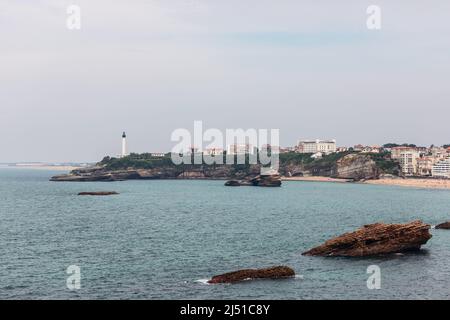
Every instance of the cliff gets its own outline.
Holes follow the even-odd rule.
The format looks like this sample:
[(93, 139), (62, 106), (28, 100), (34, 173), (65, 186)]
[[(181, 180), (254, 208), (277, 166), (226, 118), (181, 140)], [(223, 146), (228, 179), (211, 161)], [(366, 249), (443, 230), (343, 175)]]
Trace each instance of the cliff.
[[(259, 175), (261, 166), (257, 164), (239, 164), (228, 165), (224, 164), (174, 165), (169, 157), (152, 159), (146, 156), (134, 154), (121, 159), (113, 158), (106, 158), (93, 167), (74, 170), (69, 174), (51, 177), (51, 181), (116, 181), (134, 179), (213, 179), (236, 180), (249, 180)], [(346, 153), (332, 154), (315, 160), (308, 154), (289, 153), (280, 155), (280, 165), (279, 172), (281, 176), (321, 176), (356, 180), (367, 179), (377, 179), (381, 173), (392, 173), (392, 168), (396, 168), (397, 164), (381, 156), (353, 153)]]
[(337, 160), (336, 164), (335, 177), (338, 178), (358, 180), (367, 179), (375, 179), (379, 178), (381, 171), (374, 160), (368, 155), (356, 154), (349, 154), (338, 160)]

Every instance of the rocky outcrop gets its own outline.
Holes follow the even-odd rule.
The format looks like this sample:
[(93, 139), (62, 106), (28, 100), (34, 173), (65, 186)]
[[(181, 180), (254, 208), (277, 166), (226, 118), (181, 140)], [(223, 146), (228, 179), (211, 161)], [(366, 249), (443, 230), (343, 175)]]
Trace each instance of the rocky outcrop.
[(250, 179), (251, 184), (255, 186), (264, 187), (280, 187), (281, 185), (281, 176), (277, 174), (273, 174), (275, 175), (259, 175), (254, 178)]
[(79, 169), (74, 170), (68, 174), (55, 176), (50, 179), (52, 181), (70, 181), (75, 182), (98, 181), (117, 181), (137, 179), (228, 179), (232, 178), (239, 179), (243, 179), (250, 175), (255, 176), (259, 173), (260, 167), (257, 165), (251, 165), (244, 171), (235, 170), (234, 166), (226, 165), (219, 165), (217, 166), (199, 166), (196, 168), (188, 168), (181, 166), (164, 166), (147, 169), (129, 169), (113, 170), (98, 166)]
[(246, 269), (215, 276), (210, 280), (207, 282), (211, 284), (228, 283), (232, 283), (252, 279), (276, 279), (294, 277), (296, 272), (291, 268), (286, 266), (278, 266), (274, 267), (260, 269)]
[(405, 251), (418, 250), (432, 237), (429, 231), (431, 226), (420, 221), (414, 221), (406, 224), (390, 224), (378, 223), (367, 225), (353, 232), (347, 233), (327, 241), (323, 244), (308, 251), (303, 253), (303, 255), (316, 256), (339, 256), (358, 257), (401, 252)]
[(450, 222), (446, 222), (439, 224), (435, 226), (435, 229), (450, 229)]
[(81, 192), (77, 194), (80, 196), (101, 196), (116, 195), (120, 193), (113, 191), (101, 191), (99, 192)]
[(239, 186), (242, 184), (237, 180), (230, 180), (226, 182), (225, 185), (226, 186)]
[(230, 180), (225, 183), (225, 186), (248, 186), (271, 187), (280, 187), (281, 185), (281, 176), (277, 174), (273, 175), (257, 175), (256, 177), (243, 179), (244, 180)]
[(349, 154), (340, 159), (336, 161), (335, 177), (345, 179), (352, 179), (356, 181), (363, 180), (372, 179), (376, 179), (380, 176), (380, 171), (375, 162), (369, 155), (359, 154)]

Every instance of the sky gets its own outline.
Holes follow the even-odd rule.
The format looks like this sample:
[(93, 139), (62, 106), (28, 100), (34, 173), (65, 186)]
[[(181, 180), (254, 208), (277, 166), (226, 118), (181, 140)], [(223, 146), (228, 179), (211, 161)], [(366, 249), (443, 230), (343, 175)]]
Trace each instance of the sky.
[[(346, 0), (340, 1), (256, 0), (0, 0), (0, 162), (40, 161), (45, 162), (94, 162), (106, 155), (114, 156), (120, 153), (122, 131), (127, 131), (129, 152), (168, 152), (176, 143), (171, 141), (171, 133), (180, 127), (193, 131), (194, 121), (201, 120), (205, 128), (279, 129), (281, 146), (292, 146), (300, 139), (336, 139), (338, 146), (361, 144), (370, 145), (393, 142), (423, 145), (450, 143), (450, 4), (448, 0), (416, 1)], [(381, 8), (381, 30), (369, 30), (366, 25), (368, 6), (374, 4)], [(81, 30), (67, 29), (67, 7), (73, 3), (81, 8)]]

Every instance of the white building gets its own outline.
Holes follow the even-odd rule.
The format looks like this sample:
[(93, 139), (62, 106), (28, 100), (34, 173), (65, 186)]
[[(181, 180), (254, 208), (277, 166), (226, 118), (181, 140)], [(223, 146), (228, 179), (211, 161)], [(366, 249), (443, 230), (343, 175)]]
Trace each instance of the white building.
[(442, 160), (440, 161), (435, 164), (432, 169), (432, 175), (433, 177), (444, 178), (450, 178), (450, 158), (446, 158), (448, 159)]
[(255, 151), (252, 145), (248, 144), (232, 144), (227, 146), (227, 154), (232, 155), (252, 154), (254, 154), (254, 150)]
[(156, 153), (151, 153), (151, 157), (165, 157), (165, 153), (161, 152), (154, 152)]
[(221, 148), (207, 148), (203, 153), (206, 155), (213, 156), (222, 155), (224, 152), (225, 151)]
[(391, 158), (399, 161), (401, 168), (403, 174), (408, 175), (415, 175), (417, 172), (417, 161), (420, 157), (420, 153), (418, 149), (413, 147), (394, 147), (391, 151)]
[(336, 140), (301, 140), (298, 144), (298, 152), (301, 153), (311, 153), (315, 154), (319, 152), (327, 154), (334, 153), (336, 152)]

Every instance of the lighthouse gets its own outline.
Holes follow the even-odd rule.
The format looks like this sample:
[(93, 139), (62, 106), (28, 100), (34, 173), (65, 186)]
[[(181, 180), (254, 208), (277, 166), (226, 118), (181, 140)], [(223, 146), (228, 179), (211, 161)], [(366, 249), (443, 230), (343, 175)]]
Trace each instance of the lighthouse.
[(121, 157), (123, 157), (127, 156), (127, 151), (126, 138), (126, 134), (127, 133), (123, 132), (122, 137), (122, 150)]

